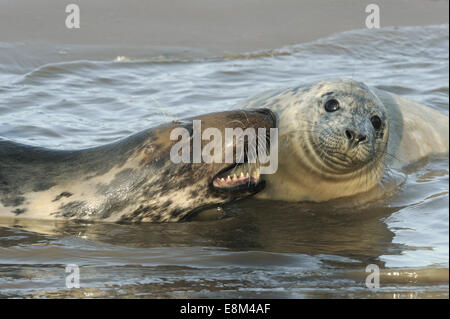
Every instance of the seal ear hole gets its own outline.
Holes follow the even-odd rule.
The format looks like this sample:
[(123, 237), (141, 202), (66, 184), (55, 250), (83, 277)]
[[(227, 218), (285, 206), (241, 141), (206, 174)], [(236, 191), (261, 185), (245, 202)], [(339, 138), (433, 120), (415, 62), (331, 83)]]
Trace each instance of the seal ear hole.
[(372, 116), (370, 120), (371, 120), (372, 126), (373, 124), (374, 129), (378, 131), (381, 127), (382, 126), (382, 122), (380, 118), (381, 117), (374, 115), (376, 116)]
[(325, 104), (325, 110), (328, 112), (333, 112), (337, 111), (340, 107), (339, 102), (335, 99), (329, 99)]

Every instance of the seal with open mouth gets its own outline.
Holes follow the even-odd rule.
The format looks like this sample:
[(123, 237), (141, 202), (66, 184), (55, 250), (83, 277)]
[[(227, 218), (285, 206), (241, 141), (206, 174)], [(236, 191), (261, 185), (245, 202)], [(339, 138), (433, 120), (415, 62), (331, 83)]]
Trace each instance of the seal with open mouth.
[[(83, 150), (69, 151), (59, 151), (24, 145), (0, 139), (0, 216), (5, 216), (44, 219), (82, 219), (127, 222), (176, 222), (187, 218), (196, 212), (209, 206), (218, 205), (243, 198), (254, 194), (263, 189), (265, 184), (259, 173), (258, 163), (248, 163), (248, 139), (243, 142), (245, 155), (243, 162), (228, 162), (224, 160), (210, 163), (200, 162), (186, 162), (174, 163), (171, 159), (171, 148), (180, 141), (171, 139), (171, 133), (176, 128), (184, 128), (188, 133), (188, 145), (193, 143), (193, 121), (200, 120), (202, 133), (210, 127), (223, 134), (225, 129), (241, 128), (242, 130), (264, 128), (267, 132), (276, 126), (276, 119), (272, 112), (266, 109), (240, 110), (207, 114), (155, 127), (108, 145)], [(237, 139), (230, 142), (219, 143), (223, 154), (230, 150), (236, 153)], [(202, 137), (200, 145), (205, 146), (208, 141)], [(194, 147), (190, 147), (191, 154)]]

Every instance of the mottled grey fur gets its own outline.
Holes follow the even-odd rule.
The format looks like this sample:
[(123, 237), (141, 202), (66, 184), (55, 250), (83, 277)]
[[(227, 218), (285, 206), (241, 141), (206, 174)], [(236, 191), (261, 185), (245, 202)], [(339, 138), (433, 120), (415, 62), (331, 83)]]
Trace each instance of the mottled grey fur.
[[(235, 164), (194, 164), (186, 163), (174, 164), (170, 159), (170, 148), (176, 142), (169, 139), (170, 131), (176, 127), (185, 127), (192, 133), (192, 122), (193, 118), (181, 121), (177, 121), (141, 132), (129, 137), (108, 145), (83, 150), (65, 151), (52, 150), (20, 144), (9, 141), (0, 141), (0, 213), (8, 210), (11, 216), (46, 218), (75, 219), (97, 219), (124, 222), (137, 222), (146, 221), (155, 222), (178, 221), (185, 219), (204, 207), (220, 204), (239, 199), (254, 193), (257, 189), (235, 193), (220, 192), (210, 186), (213, 178), (221, 171)], [(223, 128), (228, 127), (275, 127), (275, 119), (269, 110), (247, 110), (207, 114), (194, 118), (202, 120), (203, 128), (212, 127)], [(43, 201), (44, 207), (37, 213), (38, 207)], [(116, 172), (110, 177), (111, 172)]]

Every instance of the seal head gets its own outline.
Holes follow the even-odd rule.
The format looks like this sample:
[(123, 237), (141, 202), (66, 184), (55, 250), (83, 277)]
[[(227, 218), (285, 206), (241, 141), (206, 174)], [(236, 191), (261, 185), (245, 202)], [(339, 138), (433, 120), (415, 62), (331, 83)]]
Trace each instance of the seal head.
[(380, 180), (385, 169), (385, 157), (389, 156), (387, 151), (390, 123), (388, 111), (378, 97), (363, 83), (350, 80), (325, 80), (308, 86), (302, 86), (266, 93), (248, 102), (247, 107), (266, 107), (274, 111), (278, 119), (280, 152), (279, 157), (279, 169), (275, 174), (266, 176), (267, 188), (257, 197), (293, 201), (321, 201), (348, 196), (367, 191), (375, 186)]
[(309, 110), (310, 114), (306, 120), (302, 113), (297, 113), (297, 120), (303, 123), (301, 130), (294, 133), (299, 141), (306, 149), (297, 155), (304, 157), (305, 164), (314, 172), (325, 177), (337, 179), (348, 178), (357, 174), (377, 174), (378, 170), (384, 169), (380, 163), (385, 155), (389, 133), (389, 124), (385, 108), (375, 95), (370, 92), (369, 88), (361, 84), (353, 84), (349, 86), (343, 86), (339, 89), (320, 84), (312, 88), (309, 96), (302, 104), (310, 105)]

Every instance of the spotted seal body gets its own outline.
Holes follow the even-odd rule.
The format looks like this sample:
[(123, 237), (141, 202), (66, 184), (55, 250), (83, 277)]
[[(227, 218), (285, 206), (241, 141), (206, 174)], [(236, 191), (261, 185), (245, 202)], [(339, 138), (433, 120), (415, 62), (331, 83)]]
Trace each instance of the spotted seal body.
[[(448, 154), (449, 144), (449, 130), (448, 117), (433, 109), (394, 94), (369, 87), (361, 82), (343, 79), (331, 79), (307, 85), (264, 93), (250, 100), (242, 108), (262, 107), (271, 109), (278, 117), (279, 137), (279, 168), (275, 174), (265, 176), (266, 188), (256, 196), (263, 198), (290, 201), (313, 201), (318, 202), (375, 191), (373, 195), (378, 196), (389, 190), (389, 187), (401, 182), (401, 169), (407, 165), (423, 158), (437, 154)], [(364, 199), (371, 199), (368, 195)]]
[[(132, 136), (108, 145), (78, 151), (59, 151), (24, 145), (0, 139), (0, 216), (43, 219), (76, 219), (131, 222), (166, 222), (183, 220), (205, 206), (220, 204), (239, 199), (259, 191), (265, 184), (258, 178), (248, 182), (237, 191), (224, 191), (211, 185), (217, 176), (230, 167), (234, 167), (236, 163), (174, 163), (170, 157), (170, 151), (177, 141), (169, 138), (173, 129), (182, 127), (192, 134), (193, 120), (201, 120), (202, 130), (212, 127), (222, 132), (226, 128), (274, 128), (275, 122), (273, 114), (268, 110), (245, 110), (214, 113), (171, 123), (143, 131)], [(221, 143), (223, 150), (234, 148), (234, 144)], [(187, 142), (192, 143), (191, 135)], [(209, 141), (202, 140), (203, 145)]]

